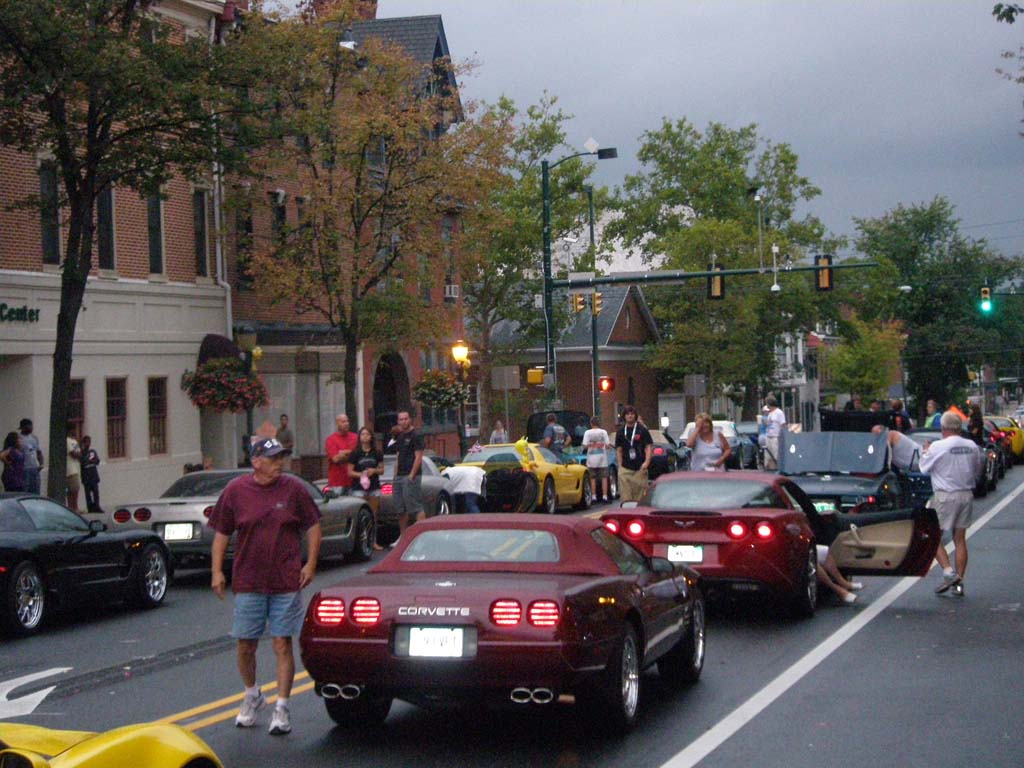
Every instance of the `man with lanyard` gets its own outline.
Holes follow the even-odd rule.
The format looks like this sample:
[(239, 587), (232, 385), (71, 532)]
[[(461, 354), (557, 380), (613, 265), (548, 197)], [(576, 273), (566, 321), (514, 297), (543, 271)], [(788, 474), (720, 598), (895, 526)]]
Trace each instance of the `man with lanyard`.
[(765, 400), (768, 411), (763, 417), (766, 428), (765, 436), (766, 440), (764, 466), (765, 470), (776, 470), (778, 466), (779, 444), (781, 433), (786, 424), (786, 418), (784, 412), (778, 407), (776, 398), (772, 395), (768, 395)]
[(961, 436), (963, 422), (955, 413), (948, 411), (941, 416), (942, 439), (926, 445), (919, 463), (921, 472), (931, 475), (933, 495), (926, 506), (936, 510), (941, 530), (951, 532), (955, 548), (956, 569), (952, 567), (948, 554), (943, 546), (938, 547), (935, 557), (943, 571), (942, 580), (935, 590), (936, 594), (942, 594), (952, 589), (955, 596), (963, 596), (963, 584), (968, 558), (966, 530), (970, 524), (973, 510), (973, 490), (983, 453), (973, 441)]
[(555, 413), (548, 413), (546, 419), (546, 425), (541, 443), (543, 447), (554, 453), (561, 463), (563, 459), (563, 450), (566, 434), (565, 428), (558, 424)]
[(617, 458), (619, 484), (621, 501), (637, 501), (646, 493), (648, 486), (648, 469), (652, 456), (652, 438), (646, 427), (639, 423), (636, 409), (631, 405), (626, 405), (623, 410), (624, 423), (622, 429), (617, 433), (615, 442)]
[(328, 475), (328, 487), (341, 489), (342, 495), (349, 495), (354, 479), (350, 476), (348, 463), (351, 453), (356, 449), (358, 442), (358, 437), (355, 433), (350, 431), (350, 422), (346, 413), (341, 413), (336, 416), (337, 430), (326, 438), (326, 453), (329, 462)]
[(401, 411), (398, 415), (398, 433), (395, 437), (395, 452), (397, 456), (395, 476), (393, 483), (393, 496), (399, 515), (400, 536), (405, 531), (409, 524), (423, 518), (423, 507), (421, 485), (421, 469), (424, 446), (422, 437), (414, 430), (409, 411)]

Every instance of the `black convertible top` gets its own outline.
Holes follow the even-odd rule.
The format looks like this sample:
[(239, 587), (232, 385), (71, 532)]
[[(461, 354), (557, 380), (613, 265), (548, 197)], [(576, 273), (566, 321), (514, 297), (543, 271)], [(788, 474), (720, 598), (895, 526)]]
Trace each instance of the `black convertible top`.
[(838, 473), (880, 474), (886, 468), (888, 448), (885, 431), (881, 433), (857, 432), (781, 433), (780, 443), (779, 472), (786, 475)]

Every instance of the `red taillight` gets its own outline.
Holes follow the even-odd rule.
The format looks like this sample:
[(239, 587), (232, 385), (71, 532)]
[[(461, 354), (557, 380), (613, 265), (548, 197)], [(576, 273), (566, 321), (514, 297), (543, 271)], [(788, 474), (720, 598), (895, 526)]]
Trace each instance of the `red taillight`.
[(870, 494), (867, 498), (867, 503), (871, 504), (875, 504), (876, 502), (876, 497)]
[(665, 450), (663, 448), (659, 447), (655, 447), (653, 450), (653, 455), (658, 456), (660, 456), (665, 454)]
[(378, 600), (374, 598), (357, 598), (350, 604), (350, 615), (353, 622), (360, 625), (374, 625), (380, 620), (381, 614), (381, 606)]
[(381, 485), (381, 494), (389, 496), (393, 494), (393, 483), (385, 483)]
[(140, 508), (136, 509), (133, 515), (134, 519), (138, 522), (147, 522), (151, 517), (151, 511), (146, 508)]
[(767, 540), (772, 538), (774, 534), (774, 530), (768, 521), (759, 521), (755, 527), (755, 533), (758, 538), (763, 540)]
[(492, 603), (490, 610), (490, 616), (493, 623), (499, 626), (513, 626), (519, 623), (522, 613), (522, 609), (519, 601), (508, 599), (500, 599)]
[(203, 516), (208, 519), (210, 518), (214, 510), (214, 506), (207, 506), (203, 511)]
[(616, 535), (618, 535), (620, 531), (620, 526), (617, 520), (610, 519), (603, 522), (607, 530)]
[(118, 523), (124, 523), (128, 522), (131, 518), (131, 514), (128, 509), (118, 509), (114, 512), (113, 517), (114, 521)]
[(633, 538), (638, 538), (643, 536), (646, 527), (643, 521), (638, 519), (636, 519), (629, 522), (626, 526), (626, 531), (627, 535)]
[(343, 600), (331, 598), (320, 599), (315, 608), (315, 619), (319, 624), (328, 625), (338, 625), (345, 619), (345, 608)]
[(748, 532), (747, 526), (743, 523), (739, 521), (734, 521), (728, 525), (727, 532), (730, 537), (737, 540), (745, 537)]
[(557, 625), (560, 615), (558, 604), (552, 601), (536, 601), (530, 604), (528, 611), (528, 622), (535, 627), (553, 627)]

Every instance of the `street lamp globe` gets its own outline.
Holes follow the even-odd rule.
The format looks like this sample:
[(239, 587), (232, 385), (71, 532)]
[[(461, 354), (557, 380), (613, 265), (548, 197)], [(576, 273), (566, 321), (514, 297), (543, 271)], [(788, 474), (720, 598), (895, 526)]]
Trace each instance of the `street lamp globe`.
[(469, 348), (466, 342), (460, 339), (453, 344), (451, 350), (453, 358), (458, 365), (463, 366), (467, 365), (469, 361)]

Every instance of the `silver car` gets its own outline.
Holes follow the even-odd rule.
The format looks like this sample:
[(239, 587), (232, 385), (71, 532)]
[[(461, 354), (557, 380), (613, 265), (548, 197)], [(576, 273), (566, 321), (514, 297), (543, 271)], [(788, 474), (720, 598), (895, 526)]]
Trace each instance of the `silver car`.
[[(177, 566), (197, 565), (204, 566), (209, 564), (214, 531), (208, 524), (208, 520), (221, 493), (231, 480), (252, 472), (251, 468), (192, 472), (180, 478), (158, 499), (120, 506), (108, 515), (108, 528), (113, 531), (137, 528), (155, 531), (166, 543)], [(351, 497), (326, 498), (313, 484), (296, 476), (304, 486), (320, 512), (322, 533), (321, 558), (351, 555), (358, 562), (371, 559), (376, 534), (372, 512), (362, 499)]]
[[(427, 517), (451, 514), (453, 510), (452, 494), (450, 488), (451, 482), (442, 475), (440, 470), (431, 458), (423, 455), (421, 469), (421, 485), (423, 506)], [(378, 522), (379, 527), (397, 529), (399, 516), (392, 493), (397, 457), (393, 455), (385, 455), (384, 474), (381, 477), (381, 501)]]

